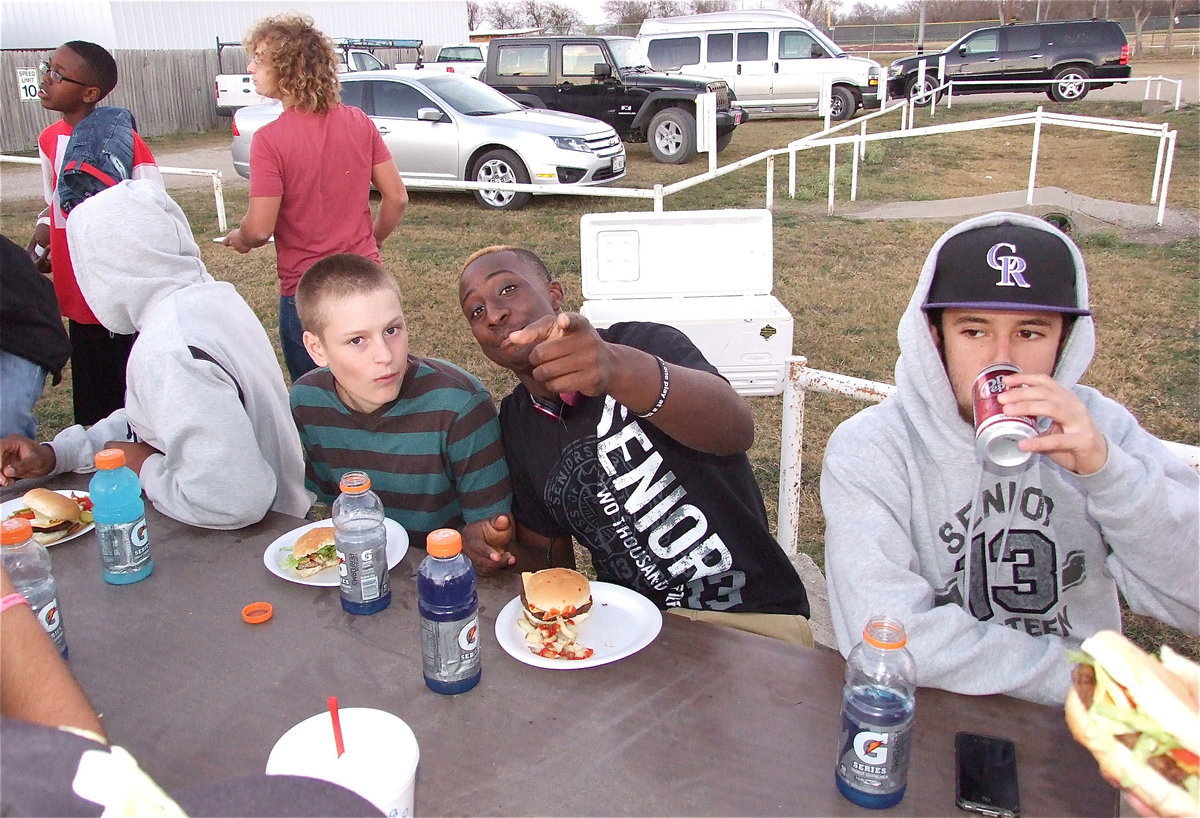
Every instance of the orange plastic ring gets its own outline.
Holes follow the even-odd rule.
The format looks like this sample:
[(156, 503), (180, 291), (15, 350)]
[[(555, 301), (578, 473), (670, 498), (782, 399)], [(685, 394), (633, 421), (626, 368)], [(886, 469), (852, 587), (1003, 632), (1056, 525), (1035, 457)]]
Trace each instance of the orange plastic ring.
[(242, 610), (241, 615), (243, 620), (250, 624), (260, 624), (270, 619), (273, 614), (273, 607), (270, 603), (264, 602), (255, 602), (245, 606)]

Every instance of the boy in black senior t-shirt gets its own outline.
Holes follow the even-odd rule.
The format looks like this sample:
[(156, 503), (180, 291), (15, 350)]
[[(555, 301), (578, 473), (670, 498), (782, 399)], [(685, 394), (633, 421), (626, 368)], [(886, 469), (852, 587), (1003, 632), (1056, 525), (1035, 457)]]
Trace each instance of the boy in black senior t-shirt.
[(799, 576), (769, 531), (765, 507), (745, 453), (754, 437), (751, 409), (680, 331), (654, 323), (621, 323), (599, 331), (578, 313), (562, 312), (563, 289), (535, 254), (519, 247), (484, 247), (464, 263), (459, 288), (461, 308), (486, 357), (515, 373), (522, 383), (502, 402), (500, 420), (514, 491), (517, 566), (525, 569), (574, 564), (572, 536), (590, 551), (598, 579), (634, 589), (668, 611), (811, 646), (807, 597)]

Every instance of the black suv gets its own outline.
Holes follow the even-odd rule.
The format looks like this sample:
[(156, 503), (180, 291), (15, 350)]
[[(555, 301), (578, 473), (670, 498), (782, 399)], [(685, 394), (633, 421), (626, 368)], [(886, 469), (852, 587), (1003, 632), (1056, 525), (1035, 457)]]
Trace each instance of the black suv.
[[(889, 69), (888, 96), (928, 101), (928, 94), (948, 80), (953, 80), (953, 94), (1013, 92), (1044, 92), (1054, 101), (1071, 101), (1083, 99), (1090, 89), (1110, 87), (1114, 82), (1088, 83), (1087, 79), (1124, 80), (1131, 76), (1127, 38), (1117, 22), (1104, 20), (1006, 25), (979, 29), (967, 34), (945, 51), (904, 58), (893, 62)], [(971, 81), (990, 81), (1049, 80), (1050, 84), (1002, 82), (973, 85)], [(923, 59), (927, 62), (924, 82), (919, 82), (919, 63)]]
[(647, 142), (656, 161), (671, 164), (684, 164), (696, 156), (696, 96), (713, 91), (716, 99), (716, 146), (719, 152), (730, 143), (735, 128), (749, 117), (733, 102), (733, 94), (725, 80), (653, 71), (642, 45), (632, 38), (586, 36), (498, 38), (490, 43), (482, 81), (529, 107), (565, 111), (598, 119), (611, 125), (625, 142)]

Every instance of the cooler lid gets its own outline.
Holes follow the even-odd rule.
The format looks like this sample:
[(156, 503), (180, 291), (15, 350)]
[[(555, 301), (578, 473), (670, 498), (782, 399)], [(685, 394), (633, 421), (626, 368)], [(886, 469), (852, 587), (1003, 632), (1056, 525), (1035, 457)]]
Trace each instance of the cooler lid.
[(582, 291), (586, 299), (609, 299), (751, 295), (770, 294), (773, 282), (772, 214), (767, 209), (730, 209), (695, 211), (584, 214), (580, 223)]

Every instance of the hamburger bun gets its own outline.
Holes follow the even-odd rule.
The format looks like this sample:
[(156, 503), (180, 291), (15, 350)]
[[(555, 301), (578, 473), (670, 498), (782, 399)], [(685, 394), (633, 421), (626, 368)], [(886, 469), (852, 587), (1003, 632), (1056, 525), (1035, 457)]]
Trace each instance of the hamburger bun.
[(52, 521), (66, 520), (72, 522), (79, 521), (81, 510), (79, 504), (70, 498), (44, 488), (35, 488), (25, 493), (22, 499), (23, 503), (40, 517)]
[(335, 543), (335, 529), (331, 526), (324, 526), (311, 529), (298, 538), (293, 545), (293, 553), (298, 559), (314, 553), (327, 546)]
[(1180, 777), (1178, 765), (1168, 763), (1162, 754), (1148, 759), (1136, 755), (1131, 746), (1141, 732), (1125, 723), (1096, 711), (1098, 704), (1110, 714), (1132, 711), (1156, 724), (1155, 729), (1172, 737), (1182, 749), (1200, 756), (1200, 712), (1194, 688), (1188, 683), (1200, 670), (1193, 664), (1173, 653), (1169, 662), (1176, 667), (1186, 667), (1186, 673), (1180, 676), (1115, 631), (1101, 631), (1083, 642), (1081, 649), (1094, 659), (1094, 665), (1078, 664), (1065, 705), (1065, 719), (1074, 737), (1092, 752), (1105, 776), (1134, 795), (1161, 816), (1194, 816), (1200, 813), (1200, 803), (1174, 777)]
[(294, 570), (298, 576), (307, 578), (338, 564), (337, 555), (332, 551), (335, 544), (335, 530), (333, 526), (321, 526), (308, 530), (293, 543), (292, 554), (295, 564)]
[(35, 488), (25, 493), (21, 500), (36, 516), (30, 521), (33, 532), (33, 538), (43, 545), (51, 544), (67, 536), (80, 520), (81, 508), (75, 501), (68, 497), (44, 488)]
[(522, 572), (522, 604), (528, 616), (536, 620), (547, 621), (560, 617), (571, 618), (590, 610), (592, 603), (589, 581), (584, 575), (575, 570), (564, 568), (553, 568), (534, 572)]

